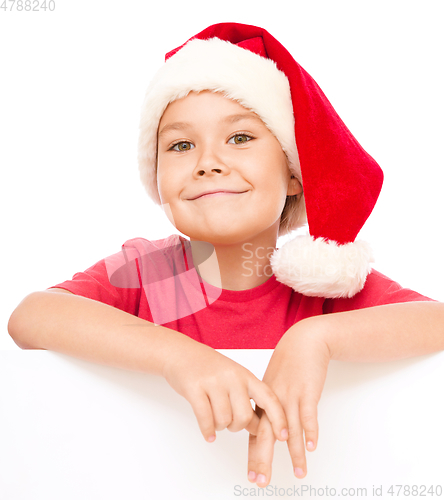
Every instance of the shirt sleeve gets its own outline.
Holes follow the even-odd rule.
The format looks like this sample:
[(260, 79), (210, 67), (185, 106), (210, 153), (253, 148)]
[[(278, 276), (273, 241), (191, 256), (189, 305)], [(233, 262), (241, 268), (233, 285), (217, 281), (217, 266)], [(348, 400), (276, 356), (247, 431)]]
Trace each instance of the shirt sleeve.
[(327, 299), (324, 303), (323, 310), (324, 314), (348, 311), (388, 304), (418, 301), (434, 301), (434, 300), (402, 286), (381, 273), (373, 269), (367, 278), (364, 288), (357, 294), (351, 298)]
[(99, 261), (87, 269), (83, 272), (76, 273), (71, 279), (49, 287), (50, 288), (61, 288), (69, 291), (75, 294), (101, 302), (137, 316), (139, 308), (141, 290), (138, 260), (134, 259), (128, 262), (127, 256), (123, 249), (122, 251), (108, 257)]

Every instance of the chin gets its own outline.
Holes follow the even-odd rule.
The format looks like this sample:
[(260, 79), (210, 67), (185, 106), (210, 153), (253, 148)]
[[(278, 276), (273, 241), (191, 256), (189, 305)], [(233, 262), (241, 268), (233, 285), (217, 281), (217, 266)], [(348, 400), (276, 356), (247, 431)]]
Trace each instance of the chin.
[[(240, 244), (248, 241), (252, 241), (261, 235), (267, 237), (266, 234), (277, 233), (279, 225), (279, 220), (270, 220), (268, 225), (264, 217), (259, 216), (243, 218), (224, 217), (222, 213), (216, 216), (207, 218), (200, 223), (190, 223), (192, 219), (177, 220), (178, 224), (175, 227), (182, 233), (195, 240), (204, 241), (217, 245), (229, 245)], [(257, 223), (260, 218), (260, 224)]]
[(247, 242), (252, 241), (257, 237), (258, 233), (256, 232), (246, 231), (244, 227), (243, 230), (239, 231), (221, 231), (223, 230), (200, 233), (196, 236), (192, 236), (193, 238), (201, 241), (205, 241), (214, 245), (215, 246), (219, 246), (240, 245)]

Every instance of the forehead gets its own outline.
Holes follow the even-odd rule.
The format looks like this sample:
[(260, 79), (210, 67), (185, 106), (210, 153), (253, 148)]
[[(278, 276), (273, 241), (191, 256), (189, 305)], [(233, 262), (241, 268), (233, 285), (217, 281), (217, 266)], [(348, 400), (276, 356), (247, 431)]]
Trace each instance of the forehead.
[(180, 99), (174, 101), (168, 105), (163, 114), (159, 123), (159, 130), (161, 130), (161, 126), (172, 121), (198, 118), (209, 114), (213, 117), (218, 116), (222, 118), (228, 118), (228, 121), (234, 122), (243, 119), (251, 119), (264, 124), (258, 115), (240, 104), (240, 103), (229, 98), (220, 93), (206, 90), (201, 92), (191, 92), (186, 96)]

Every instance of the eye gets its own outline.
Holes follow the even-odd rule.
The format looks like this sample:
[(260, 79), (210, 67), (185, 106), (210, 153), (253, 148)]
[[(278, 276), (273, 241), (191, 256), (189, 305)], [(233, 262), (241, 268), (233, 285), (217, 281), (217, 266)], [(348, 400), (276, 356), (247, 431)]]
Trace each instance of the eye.
[(243, 144), (253, 139), (252, 137), (246, 134), (237, 134), (235, 135), (229, 139), (228, 143), (235, 144)]
[(183, 141), (182, 141), (173, 145), (169, 150), (172, 150), (181, 152), (188, 151), (193, 148), (194, 148), (194, 145), (189, 142)]

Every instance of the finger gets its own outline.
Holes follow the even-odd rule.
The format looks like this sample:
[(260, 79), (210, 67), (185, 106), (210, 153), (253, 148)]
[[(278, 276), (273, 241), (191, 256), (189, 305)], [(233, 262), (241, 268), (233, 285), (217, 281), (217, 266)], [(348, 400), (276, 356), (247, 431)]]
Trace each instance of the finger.
[(250, 437), (254, 436), (255, 437), (256, 437), (258, 432), (260, 421), (260, 419), (263, 413), (263, 411), (259, 406), (255, 405), (255, 409), (253, 413), (253, 418), (250, 423), (246, 428), (246, 430), (250, 433)]
[(283, 408), (276, 395), (267, 384), (258, 380), (253, 380), (249, 386), (249, 396), (254, 399), (257, 405), (265, 411), (268, 419), (271, 424), (275, 438), (281, 441), (286, 441), (288, 437), (288, 428), (287, 419)]
[(247, 426), (245, 426), (245, 428), (250, 434), (251, 435), (256, 436), (258, 432), (260, 421), (259, 417), (253, 412), (253, 415), (251, 420)]
[(257, 469), (256, 464), (256, 446), (257, 438), (256, 434), (249, 434), (248, 455), (248, 480), (253, 483), (255, 483), (257, 478), (256, 469)]
[(287, 412), (289, 424), (289, 437), (287, 441), (287, 444), (293, 467), (293, 471), (296, 477), (300, 478), (305, 477), (307, 471), (306, 462), (304, 443), (303, 429), (299, 414), (299, 406), (294, 406), (291, 408), (287, 408)]
[(266, 487), (269, 483), (271, 479), (272, 466), (275, 438), (271, 424), (266, 414), (263, 414), (260, 420), (257, 436), (250, 437), (249, 446), (248, 476), (250, 480), (254, 477), (254, 482), (260, 487)]
[(253, 410), (249, 396), (245, 386), (235, 387), (231, 390), (229, 395), (232, 413), (233, 416), (231, 424), (227, 426), (228, 430), (235, 432), (245, 428), (250, 432), (254, 434), (257, 432), (257, 428), (259, 424), (259, 418)]
[(231, 403), (227, 393), (223, 390), (214, 389), (209, 396), (211, 406), (214, 420), (214, 424), (217, 432), (226, 428), (232, 423), (233, 417)]
[[(259, 424), (256, 429), (256, 432), (250, 432), (249, 436), (248, 455), (248, 480), (251, 482), (256, 482), (256, 450), (257, 436), (259, 428)], [(260, 424), (260, 419), (263, 413), (263, 411), (257, 404), (254, 413), (258, 419), (258, 421)]]
[(216, 435), (212, 408), (210, 402), (206, 393), (201, 393), (189, 399), (189, 400), (196, 418), (201, 432), (206, 441), (212, 442), (216, 439)]
[(317, 401), (304, 398), (301, 402), (300, 407), (300, 411), (299, 413), (302, 426), (304, 430), (306, 447), (307, 451), (314, 451), (317, 445), (319, 433), (318, 417), (317, 406)]
[[(295, 476), (302, 479), (307, 473), (305, 447), (310, 451), (315, 450), (318, 437), (317, 401), (304, 398), (299, 401), (299, 406), (295, 406), (287, 410), (288, 418), (290, 426), (290, 435), (287, 443), (292, 462)], [(304, 433), (306, 445), (304, 447)], [(310, 442), (314, 446), (309, 446)]]
[[(257, 475), (256, 472), (257, 467), (256, 466), (256, 451), (257, 435), (260, 421), (263, 411), (257, 404), (254, 413), (257, 418), (257, 424), (254, 431), (250, 431), (249, 437), (248, 452), (248, 481), (255, 483)], [(249, 428), (246, 429), (249, 430)]]

